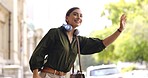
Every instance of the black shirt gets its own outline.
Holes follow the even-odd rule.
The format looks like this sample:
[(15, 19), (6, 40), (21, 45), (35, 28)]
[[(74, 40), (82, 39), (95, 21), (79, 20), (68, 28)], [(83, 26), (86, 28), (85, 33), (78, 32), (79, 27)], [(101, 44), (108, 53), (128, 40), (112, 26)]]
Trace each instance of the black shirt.
[[(43, 66), (44, 59), (45, 55), (48, 55), (48, 59), (46, 63), (45, 62), (44, 67), (49, 67), (59, 71), (68, 72), (69, 72), (76, 58), (77, 54), (77, 44), (76, 37), (74, 34), (73, 41), (70, 43), (67, 35), (65, 29), (64, 31), (61, 27), (59, 28), (54, 28), (50, 29), (46, 35), (44, 36), (35, 49), (31, 57), (29, 62), (30, 66), (30, 68), (32, 71), (37, 68), (38, 69), (40, 70)], [(88, 38), (80, 36), (78, 36), (78, 37), (80, 44), (80, 50), (81, 54), (85, 55), (86, 54), (91, 54), (102, 51), (105, 47), (105, 46), (100, 39), (96, 38)]]

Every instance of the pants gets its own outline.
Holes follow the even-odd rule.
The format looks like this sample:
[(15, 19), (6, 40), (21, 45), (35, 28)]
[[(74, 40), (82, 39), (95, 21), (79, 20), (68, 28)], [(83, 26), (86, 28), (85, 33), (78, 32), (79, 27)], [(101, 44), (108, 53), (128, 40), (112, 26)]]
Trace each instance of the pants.
[(41, 72), (40, 74), (41, 78), (65, 78), (65, 76), (61, 76), (49, 73)]

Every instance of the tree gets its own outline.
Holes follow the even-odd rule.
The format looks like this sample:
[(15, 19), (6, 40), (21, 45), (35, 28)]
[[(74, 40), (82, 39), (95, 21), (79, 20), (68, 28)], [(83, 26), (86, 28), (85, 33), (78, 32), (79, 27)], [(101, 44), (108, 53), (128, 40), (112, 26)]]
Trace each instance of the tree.
[[(111, 3), (106, 5), (104, 10), (101, 15), (102, 17), (107, 15), (106, 14), (105, 12), (108, 12), (109, 14), (107, 17), (108, 19), (112, 21), (113, 26), (104, 30), (103, 31), (105, 32), (100, 31), (96, 31), (91, 34), (93, 36), (100, 38), (104, 38), (108, 36), (108, 34), (109, 34), (115, 30), (114, 28), (117, 28), (119, 24), (119, 20), (118, 20), (120, 16), (124, 13), (127, 15), (127, 27), (126, 29), (118, 39), (106, 49), (103, 52), (99, 53), (98, 54), (98, 61), (102, 61), (103, 60), (105, 62), (110, 61), (112, 62), (120, 60), (125, 61), (136, 61), (134, 62), (141, 61), (147, 61), (148, 63), (148, 47), (148, 34), (147, 36), (148, 30), (148, 0), (137, 0), (134, 2), (125, 2), (124, 0), (120, 0), (120, 2), (116, 3)], [(95, 33), (98, 32), (99, 32), (99, 35)]]

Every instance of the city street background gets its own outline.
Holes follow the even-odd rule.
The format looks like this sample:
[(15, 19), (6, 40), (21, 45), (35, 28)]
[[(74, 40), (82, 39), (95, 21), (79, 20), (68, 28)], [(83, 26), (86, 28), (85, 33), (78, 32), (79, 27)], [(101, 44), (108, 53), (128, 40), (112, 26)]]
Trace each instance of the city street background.
[[(83, 16), (83, 20), (82, 25), (78, 28), (81, 36), (92, 37), (103, 39), (115, 32), (119, 28), (120, 17), (123, 13), (127, 15), (127, 21), (125, 29), (113, 44), (109, 45), (106, 49), (101, 52), (90, 55), (81, 55), (82, 67), (83, 72), (87, 78), (92, 78), (92, 76), (99, 78), (104, 77), (111, 77), (116, 76), (124, 78), (148, 78), (148, 37), (147, 32), (148, 34), (148, 0), (0, 0), (0, 61), (0, 78), (32, 78), (32, 72), (29, 67), (29, 60), (36, 46), (49, 29), (59, 27), (65, 22), (65, 15), (68, 9), (72, 7), (78, 7), (82, 10)], [(120, 71), (116, 72), (112, 71), (107, 74), (100, 68), (111, 69), (106, 66), (112, 66), (114, 64), (113, 70)], [(75, 70), (79, 69), (78, 64), (78, 60), (76, 60), (75, 65)], [(65, 78), (69, 78), (69, 71)], [(104, 76), (99, 76), (101, 75), (104, 73)]]

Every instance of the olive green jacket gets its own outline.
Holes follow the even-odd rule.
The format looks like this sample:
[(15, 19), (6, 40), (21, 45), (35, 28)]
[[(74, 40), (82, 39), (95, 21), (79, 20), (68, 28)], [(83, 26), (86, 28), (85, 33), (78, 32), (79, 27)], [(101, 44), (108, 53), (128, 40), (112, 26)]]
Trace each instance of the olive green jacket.
[[(43, 66), (45, 67), (49, 67), (59, 71), (68, 72), (69, 72), (71, 68), (75, 61), (77, 54), (77, 44), (76, 37), (74, 34), (73, 41), (70, 43), (67, 35), (65, 30), (61, 27), (57, 28), (54, 28), (50, 29), (46, 35), (44, 36), (35, 49), (31, 57), (29, 62), (30, 66), (30, 68), (33, 72), (34, 69), (38, 69), (40, 70)], [(85, 55), (87, 54), (91, 54), (102, 51), (105, 47), (101, 40), (97, 38), (88, 38), (80, 36), (78, 36), (78, 37), (80, 44), (80, 48), (81, 54)], [(48, 55), (47, 63), (43, 64), (45, 56), (46, 55)]]

